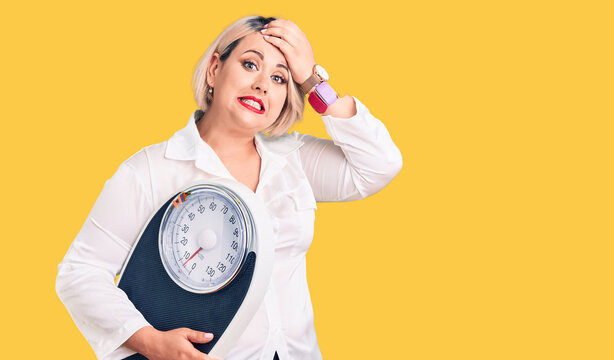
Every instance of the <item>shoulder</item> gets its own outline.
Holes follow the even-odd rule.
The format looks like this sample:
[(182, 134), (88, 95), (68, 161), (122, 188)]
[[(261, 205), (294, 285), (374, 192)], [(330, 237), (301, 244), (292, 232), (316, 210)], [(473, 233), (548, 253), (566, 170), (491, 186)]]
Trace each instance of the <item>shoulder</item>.
[(120, 166), (126, 166), (140, 177), (144, 177), (149, 175), (151, 165), (152, 161), (158, 161), (155, 159), (163, 159), (168, 141), (163, 141), (165, 142), (158, 143), (144, 147), (126, 159)]

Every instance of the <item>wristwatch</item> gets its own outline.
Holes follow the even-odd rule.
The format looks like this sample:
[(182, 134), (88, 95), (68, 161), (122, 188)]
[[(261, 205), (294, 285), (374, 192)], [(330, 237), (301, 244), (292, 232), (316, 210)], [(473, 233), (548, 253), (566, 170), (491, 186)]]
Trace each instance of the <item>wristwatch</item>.
[(324, 81), (329, 81), (329, 76), (325, 69), (322, 66), (315, 64), (313, 68), (313, 72), (311, 76), (300, 85), (300, 87), (304, 94), (308, 94), (311, 89), (315, 86)]
[(309, 95), (308, 100), (311, 105), (315, 111), (321, 114), (325, 112), (328, 106), (332, 104), (336, 101), (338, 97), (336, 93), (329, 84), (325, 80), (315, 87), (315, 89)]

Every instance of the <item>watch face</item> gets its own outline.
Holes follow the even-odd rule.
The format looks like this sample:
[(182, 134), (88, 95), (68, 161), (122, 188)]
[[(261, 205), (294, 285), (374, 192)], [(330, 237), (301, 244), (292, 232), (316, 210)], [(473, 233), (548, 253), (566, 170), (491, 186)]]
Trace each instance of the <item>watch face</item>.
[(315, 65), (315, 69), (317, 73), (324, 81), (328, 81), (329, 80), (329, 76), (325, 69), (321, 66), (319, 65)]

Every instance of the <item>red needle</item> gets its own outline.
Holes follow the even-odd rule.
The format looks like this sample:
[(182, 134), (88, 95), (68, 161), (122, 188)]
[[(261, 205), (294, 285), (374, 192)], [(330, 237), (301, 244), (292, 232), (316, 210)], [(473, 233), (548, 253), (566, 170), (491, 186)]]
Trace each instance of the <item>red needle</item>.
[(202, 247), (200, 247), (185, 263), (182, 265), (184, 266), (201, 250), (202, 250)]

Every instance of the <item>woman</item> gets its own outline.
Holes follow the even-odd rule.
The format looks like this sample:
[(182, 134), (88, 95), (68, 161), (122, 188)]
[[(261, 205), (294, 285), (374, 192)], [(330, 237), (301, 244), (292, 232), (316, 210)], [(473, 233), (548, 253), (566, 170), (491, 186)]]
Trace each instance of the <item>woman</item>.
[[(194, 348), (192, 342), (209, 342), (214, 335), (183, 328), (160, 332), (151, 326), (114, 282), (142, 228), (151, 214), (179, 188), (195, 180), (219, 177), (233, 179), (244, 184), (263, 200), (272, 216), (274, 231), (275, 263), (270, 287), (256, 315), (226, 359), (321, 359), (313, 322), (313, 312), (306, 279), (305, 255), (312, 239), (316, 201), (344, 201), (361, 199), (380, 190), (401, 170), (402, 157), (383, 124), (371, 115), (364, 105), (349, 94), (341, 98), (326, 96), (326, 77), (316, 63), (312, 49), (304, 33), (289, 20), (251, 16), (236, 21), (219, 36), (203, 56), (194, 77), (195, 96), (200, 109), (193, 113), (184, 129), (180, 130), (167, 141), (144, 148), (122, 163), (112, 178), (108, 180), (81, 230), (58, 268), (56, 291), (78, 326), (100, 359), (120, 359), (138, 352), (150, 359), (211, 359)], [(306, 94), (313, 98), (309, 101), (320, 114), (332, 141), (285, 131), (302, 116)], [(324, 100), (314, 98), (319, 90)]]

